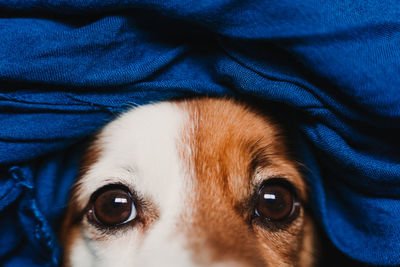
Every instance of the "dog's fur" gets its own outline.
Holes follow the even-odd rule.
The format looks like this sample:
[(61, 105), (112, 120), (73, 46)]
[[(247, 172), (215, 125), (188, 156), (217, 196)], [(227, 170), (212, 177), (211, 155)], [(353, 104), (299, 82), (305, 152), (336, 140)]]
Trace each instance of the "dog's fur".
[[(126, 113), (106, 126), (98, 135), (85, 156), (82, 175), (74, 186), (61, 234), (64, 251), (64, 266), (79, 266), (232, 266), (310, 266), (314, 264), (315, 237), (313, 221), (304, 206), (307, 202), (306, 187), (296, 163), (288, 154), (284, 138), (278, 125), (269, 118), (234, 100), (202, 98), (189, 100), (165, 102), (138, 107)], [(92, 225), (87, 218), (88, 204), (93, 192), (105, 185), (114, 183), (123, 184), (136, 195), (138, 214), (134, 223), (118, 227), (101, 229)], [(289, 223), (261, 222), (254, 216), (254, 196), (263, 181), (276, 177), (284, 178), (294, 186), (301, 204), (298, 216)]]

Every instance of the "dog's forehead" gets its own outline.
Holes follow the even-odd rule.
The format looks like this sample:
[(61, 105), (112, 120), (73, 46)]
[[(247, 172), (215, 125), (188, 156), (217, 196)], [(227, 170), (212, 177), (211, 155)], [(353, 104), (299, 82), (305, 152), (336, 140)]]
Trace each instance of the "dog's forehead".
[(287, 164), (286, 172), (296, 172), (285, 156), (285, 151), (278, 131), (272, 123), (244, 106), (232, 101), (209, 99), (178, 102), (166, 102), (140, 107), (126, 113), (105, 127), (94, 144), (97, 156), (91, 159), (86, 171), (79, 183), (84, 191), (77, 194), (81, 204), (85, 203), (96, 189), (108, 183), (120, 182), (131, 186), (139, 193), (152, 198), (160, 206), (172, 197), (170, 191), (180, 195), (184, 186), (188, 188), (190, 183), (206, 183), (211, 186), (227, 186), (237, 197), (248, 195), (253, 178), (249, 172), (253, 165), (268, 164), (268, 168), (263, 169), (273, 173), (264, 173), (264, 175), (281, 175), (280, 170)]

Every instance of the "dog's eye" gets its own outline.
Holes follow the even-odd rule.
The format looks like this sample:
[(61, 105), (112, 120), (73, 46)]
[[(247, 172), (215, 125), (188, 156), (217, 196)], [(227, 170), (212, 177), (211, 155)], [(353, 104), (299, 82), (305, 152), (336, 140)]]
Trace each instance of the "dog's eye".
[(91, 209), (88, 211), (95, 221), (101, 225), (106, 226), (115, 226), (123, 224), (128, 222), (132, 220), (136, 217), (136, 211), (132, 197), (128, 189), (122, 186), (118, 185), (110, 185), (102, 188), (98, 190), (93, 194), (91, 202)]
[(299, 214), (299, 210), (300, 206), (298, 201), (293, 187), (287, 180), (280, 178), (272, 178), (263, 183), (258, 192), (255, 212), (257, 216), (258, 216), (265, 220), (270, 221), (287, 221), (292, 220)]

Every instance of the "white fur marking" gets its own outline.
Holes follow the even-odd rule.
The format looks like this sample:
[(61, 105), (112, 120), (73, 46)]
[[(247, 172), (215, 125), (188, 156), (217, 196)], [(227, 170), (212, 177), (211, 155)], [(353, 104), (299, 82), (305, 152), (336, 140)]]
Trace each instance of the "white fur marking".
[[(176, 224), (183, 209), (184, 199), (186, 194), (185, 185), (190, 177), (185, 177), (186, 172), (178, 158), (177, 143), (187, 118), (183, 110), (170, 103), (162, 103), (140, 107), (129, 112), (106, 126), (100, 135), (99, 141), (102, 152), (98, 161), (93, 165), (82, 179), (81, 190), (78, 194), (80, 204), (85, 205), (94, 191), (107, 184), (121, 182), (129, 186), (141, 195), (149, 197), (159, 210), (160, 216), (159, 218), (139, 243), (137, 231), (129, 230), (122, 238), (120, 234), (114, 238), (111, 234), (105, 241), (96, 241), (103, 244), (99, 246), (90, 246), (88, 250), (95, 249), (91, 254), (96, 256), (96, 266), (146, 266), (168, 266), (168, 262), (176, 266), (192, 266), (190, 256), (184, 248), (184, 238), (176, 234)], [(76, 260), (72, 263), (78, 263), (77, 258), (81, 258), (82, 253), (74, 251), (72, 257)], [(85, 257), (80, 263), (72, 266), (83, 266), (92, 259)], [(81, 243), (79, 251), (83, 251)]]

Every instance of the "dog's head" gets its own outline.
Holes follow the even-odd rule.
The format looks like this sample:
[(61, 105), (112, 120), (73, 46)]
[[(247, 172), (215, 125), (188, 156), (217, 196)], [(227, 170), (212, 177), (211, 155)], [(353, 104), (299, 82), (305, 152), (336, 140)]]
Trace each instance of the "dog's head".
[(306, 187), (296, 164), (288, 155), (286, 144), (279, 127), (268, 118), (233, 100), (206, 98), (175, 102), (166, 102), (144, 106), (131, 110), (109, 124), (100, 132), (85, 156), (82, 175), (74, 186), (61, 234), (61, 238), (64, 248), (64, 265), (69, 266), (284, 266), (312, 266), (314, 259), (315, 240), (313, 223), (304, 206), (307, 201)]

